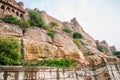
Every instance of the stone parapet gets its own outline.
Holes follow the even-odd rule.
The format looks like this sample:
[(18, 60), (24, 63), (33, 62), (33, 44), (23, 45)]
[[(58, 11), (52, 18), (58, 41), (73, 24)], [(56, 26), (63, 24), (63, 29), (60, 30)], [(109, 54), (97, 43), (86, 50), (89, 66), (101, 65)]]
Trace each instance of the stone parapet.
[(0, 66), (0, 80), (119, 80), (120, 78), (120, 64), (105, 64), (104, 66), (96, 68), (96, 69), (92, 67), (93, 68), (86, 68), (82, 69), (74, 68), (59, 68), (43, 67), (31, 67), (15, 66)]

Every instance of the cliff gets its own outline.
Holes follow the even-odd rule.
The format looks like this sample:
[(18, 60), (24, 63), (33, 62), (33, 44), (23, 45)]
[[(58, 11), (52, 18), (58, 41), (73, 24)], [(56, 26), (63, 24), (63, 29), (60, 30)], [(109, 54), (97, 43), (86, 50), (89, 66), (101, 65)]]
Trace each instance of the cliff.
[[(80, 25), (75, 18), (70, 21), (72, 22), (62, 22), (48, 15), (46, 14), (48, 13), (41, 13), (43, 19), (46, 23), (47, 24), (50, 22), (54, 22), (58, 23), (59, 27), (54, 31), (55, 33), (55, 37), (56, 38), (52, 39), (47, 35), (47, 31), (41, 28), (33, 27), (28, 28), (24, 33), (22, 31), (20, 27), (16, 25), (3, 23), (1, 21), (0, 26), (0, 37), (5, 36), (12, 36), (17, 37), (21, 45), (21, 49), (24, 57), (24, 60), (29, 61), (34, 61), (41, 60), (47, 58), (66, 58), (73, 59), (78, 62), (82, 63), (86, 65), (90, 65), (90, 64), (94, 65), (98, 65), (98, 64), (102, 63), (103, 60), (109, 62), (114, 61), (115, 63), (118, 59), (117, 58), (112, 56), (108, 56), (96, 49), (96, 45), (95, 41), (91, 36), (86, 33)], [(81, 47), (79, 48), (73, 40), (73, 38), (71, 34), (63, 32), (62, 29), (65, 26), (69, 28), (75, 32), (80, 32), (83, 36), (85, 38), (81, 39)], [(86, 58), (85, 54), (88, 54)]]

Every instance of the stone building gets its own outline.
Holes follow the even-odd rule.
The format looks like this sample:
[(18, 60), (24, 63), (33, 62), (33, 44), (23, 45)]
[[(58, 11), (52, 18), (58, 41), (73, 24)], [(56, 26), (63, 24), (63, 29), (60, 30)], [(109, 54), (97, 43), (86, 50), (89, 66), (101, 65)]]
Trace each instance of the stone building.
[(23, 18), (25, 13), (24, 7), (24, 3), (22, 2), (17, 2), (14, 0), (0, 0), (0, 17), (4, 17), (6, 15), (13, 15), (13, 16), (18, 18), (19, 19)]

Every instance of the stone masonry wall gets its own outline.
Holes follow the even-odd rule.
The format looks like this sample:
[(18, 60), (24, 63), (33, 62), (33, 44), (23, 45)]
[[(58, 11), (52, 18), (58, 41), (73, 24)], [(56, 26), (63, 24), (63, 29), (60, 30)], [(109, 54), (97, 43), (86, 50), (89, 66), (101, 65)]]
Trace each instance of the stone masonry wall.
[(58, 28), (59, 28), (63, 27), (63, 23), (60, 21), (49, 15), (44, 11), (40, 11), (41, 16), (43, 20), (44, 20), (47, 25), (49, 25), (50, 22), (56, 22), (58, 24)]
[(25, 13), (24, 8), (24, 3), (22, 2), (17, 3), (15, 0), (0, 0), (0, 17), (4, 17), (6, 15), (13, 15), (13, 16), (18, 18), (19, 19), (23, 18)]
[(76, 32), (80, 32), (84, 37), (84, 38), (90, 42), (91, 44), (90, 45), (94, 47), (96, 47), (96, 45), (95, 41), (90, 35), (85, 32), (76, 19), (77, 18), (74, 18), (70, 21), (72, 22), (62, 22), (57, 19), (56, 19), (53, 17), (49, 15), (44, 11), (40, 11), (41, 16), (43, 20), (44, 20), (47, 25), (49, 25), (50, 22), (55, 22), (59, 25), (58, 28), (58, 29), (62, 29), (63, 27), (67, 27)]
[(73, 68), (60, 69), (58, 68), (40, 67), (30, 67), (14, 66), (0, 66), (0, 80), (119, 80), (120, 78), (120, 65), (116, 64), (107, 64), (107, 66), (103, 65), (100, 65), (96, 67), (92, 68), (81, 69)]

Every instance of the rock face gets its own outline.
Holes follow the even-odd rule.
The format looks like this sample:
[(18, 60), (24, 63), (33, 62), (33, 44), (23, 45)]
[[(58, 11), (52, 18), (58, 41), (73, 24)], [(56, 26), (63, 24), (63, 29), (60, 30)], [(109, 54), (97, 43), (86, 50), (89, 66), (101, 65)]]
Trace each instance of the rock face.
[[(89, 63), (90, 64), (97, 65), (101, 63), (102, 63), (103, 59), (106, 61), (117, 61), (117, 58), (105, 55), (101, 52), (96, 49), (96, 43), (94, 39), (83, 30), (83, 29), (75, 18), (72, 19), (71, 22), (62, 22), (50, 16), (45, 12), (43, 11), (39, 11), (41, 16), (47, 25), (48, 24), (51, 22), (55, 22), (58, 23), (58, 28), (54, 30), (55, 35), (54, 39), (51, 39), (47, 34), (48, 31), (40, 28), (32, 27), (28, 28), (23, 34), (22, 30), (18, 26), (10, 24), (2, 23), (1, 21), (0, 26), (0, 36), (13, 36), (19, 39), (22, 49), (21, 49), (24, 54), (24, 59), (28, 61), (43, 60), (41, 59), (50, 58), (68, 58), (73, 59), (79, 62), (87, 64)], [(78, 47), (74, 42), (71, 34), (63, 32), (62, 29), (63, 27), (67, 27), (71, 29), (74, 32), (79, 32), (82, 34), (84, 38), (82, 39), (81, 40), (81, 48)], [(86, 53), (90, 55), (86, 60), (86, 58), (84, 55)], [(38, 11), (37, 8), (36, 10)]]
[(62, 32), (59, 31), (55, 33), (55, 37), (53, 41), (49, 36), (48, 36), (46, 31), (42, 29), (36, 28), (32, 29), (34, 28), (29, 28), (29, 30), (28, 28), (26, 32), (25, 32), (23, 40), (24, 40), (24, 54), (25, 52), (24, 56), (25, 60), (39, 60), (45, 58), (70, 58), (80, 61), (85, 61), (85, 59), (82, 53), (78, 48), (76, 44), (73, 42), (72, 38), (68, 36)]
[(46, 58), (70, 58), (81, 62), (85, 62), (85, 58), (82, 53), (78, 48), (76, 44), (73, 41), (71, 37), (61, 31), (56, 32), (54, 40), (53, 40), (48, 36), (46, 31), (42, 29), (38, 28), (28, 28), (25, 33), (24, 36), (21, 29), (17, 26), (9, 24), (1, 23), (0, 24), (0, 36), (13, 36), (19, 39), (20, 41), (23, 45), (22, 48), (23, 46), (24, 54), (24, 58), (25, 60), (29, 60), (33, 61), (34, 60), (40, 60)]
[(2, 36), (6, 35), (7, 36), (9, 36), (22, 37), (22, 31), (18, 26), (10, 24), (0, 23), (0, 35)]
[(51, 22), (56, 22), (58, 25), (58, 29), (60, 29), (64, 27), (67, 27), (76, 32), (80, 32), (84, 37), (85, 39), (89, 41), (91, 46), (96, 47), (96, 45), (95, 41), (90, 35), (85, 32), (76, 19), (77, 18), (74, 18), (70, 21), (72, 22), (62, 22), (54, 18), (49, 15), (44, 11), (38, 11), (40, 14), (42, 18), (45, 22), (47, 24), (49, 24)]

